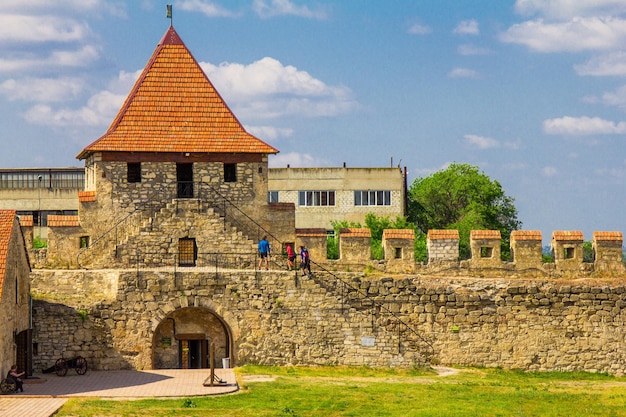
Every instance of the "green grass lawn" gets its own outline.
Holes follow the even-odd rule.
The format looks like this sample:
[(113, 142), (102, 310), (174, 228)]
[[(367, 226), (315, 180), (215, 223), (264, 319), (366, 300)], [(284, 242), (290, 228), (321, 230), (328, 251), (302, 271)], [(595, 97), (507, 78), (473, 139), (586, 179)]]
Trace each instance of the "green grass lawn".
[[(238, 394), (215, 397), (197, 397), (182, 399), (125, 401), (72, 399), (59, 411), (58, 416), (155, 416), (275, 416), (279, 417), (314, 416), (501, 416), (565, 416), (570, 417), (593, 416), (626, 416), (626, 379), (597, 374), (571, 373), (526, 373), (493, 369), (459, 369), (457, 374), (442, 376), (431, 370), (372, 369), (363, 367), (272, 367), (246, 366), (236, 369), (242, 389)], [(259, 375), (267, 376), (272, 378), (254, 378)]]

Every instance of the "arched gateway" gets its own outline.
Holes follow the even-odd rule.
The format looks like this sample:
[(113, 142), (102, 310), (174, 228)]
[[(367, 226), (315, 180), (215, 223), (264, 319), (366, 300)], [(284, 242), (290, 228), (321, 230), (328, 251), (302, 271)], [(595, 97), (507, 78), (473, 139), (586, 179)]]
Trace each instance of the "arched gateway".
[(232, 358), (232, 333), (229, 327), (221, 317), (204, 307), (190, 307), (179, 309), (171, 313), (161, 321), (154, 332), (153, 341), (153, 369), (187, 369), (210, 368), (210, 345), (214, 344), (215, 353), (214, 362), (215, 367), (223, 367), (223, 358)]

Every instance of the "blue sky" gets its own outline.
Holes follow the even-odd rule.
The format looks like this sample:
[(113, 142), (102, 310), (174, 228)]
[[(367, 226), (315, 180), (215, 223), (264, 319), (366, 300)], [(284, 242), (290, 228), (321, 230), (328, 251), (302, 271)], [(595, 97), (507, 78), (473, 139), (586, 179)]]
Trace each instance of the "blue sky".
[(547, 243), (553, 230), (582, 230), (587, 241), (594, 230), (626, 231), (626, 3), (622, 0), (396, 0), (392, 1), (328, 0), (152, 0), (3, 0), (0, 15), (0, 118), (2, 125), (0, 167), (46, 167), (83, 166), (74, 156), (105, 132), (167, 28), (166, 4), (173, 4), (173, 24), (180, 36), (246, 129), (281, 151), (270, 159), (270, 167), (297, 166), (407, 166), (409, 182), (457, 162), (475, 165), (501, 184), (508, 195), (514, 198), (524, 229), (540, 229)]

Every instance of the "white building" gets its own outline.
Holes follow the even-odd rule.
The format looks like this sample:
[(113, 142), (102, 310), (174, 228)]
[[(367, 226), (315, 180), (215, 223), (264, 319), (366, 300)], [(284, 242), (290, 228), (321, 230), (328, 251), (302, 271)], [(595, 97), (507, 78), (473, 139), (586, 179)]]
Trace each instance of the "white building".
[(319, 228), (332, 229), (331, 221), (344, 221), (357, 222), (363, 225), (366, 214), (371, 213), (393, 219), (406, 214), (406, 171), (398, 167), (382, 168), (349, 168), (345, 167), (304, 168), (270, 168), (268, 176), (268, 198), (269, 202), (294, 203), (296, 215), (296, 229), (311, 228)]

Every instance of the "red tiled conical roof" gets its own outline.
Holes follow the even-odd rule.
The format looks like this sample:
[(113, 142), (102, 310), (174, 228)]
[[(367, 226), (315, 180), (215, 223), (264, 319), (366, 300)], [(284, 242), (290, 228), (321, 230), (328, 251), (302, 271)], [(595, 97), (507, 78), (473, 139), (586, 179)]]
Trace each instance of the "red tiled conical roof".
[(87, 146), (76, 158), (83, 159), (93, 152), (150, 152), (239, 153), (274, 154), (279, 151), (247, 132), (228, 107), (173, 28), (169, 27), (106, 134)]

